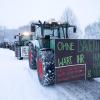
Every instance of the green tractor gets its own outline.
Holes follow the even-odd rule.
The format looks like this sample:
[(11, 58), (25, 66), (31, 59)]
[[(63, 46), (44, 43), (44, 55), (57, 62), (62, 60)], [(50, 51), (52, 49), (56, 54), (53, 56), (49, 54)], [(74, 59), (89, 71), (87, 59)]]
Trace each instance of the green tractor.
[(50, 22), (51, 23), (46, 22), (42, 23), (40, 20), (38, 23), (32, 23), (31, 26), (31, 30), (33, 33), (33, 39), (29, 45), (29, 65), (31, 69), (37, 69), (37, 71), (40, 83), (44, 86), (45, 86), (62, 82), (67, 81), (83, 80), (90, 79), (97, 77), (100, 77), (100, 44), (100, 40), (96, 40), (90, 39), (92, 40), (86, 39), (69, 39), (68, 33), (68, 29), (71, 28), (73, 29), (73, 34), (75, 34), (76, 30), (76, 26), (68, 24), (69, 23), (64, 23)]
[(27, 58), (28, 58), (28, 53), (30, 40), (32, 40), (32, 34), (28, 32), (22, 32), (24, 33), (19, 33), (17, 36), (16, 34), (14, 38), (18, 40), (14, 42), (15, 53), (15, 57), (17, 57), (17, 59), (21, 60)]
[(48, 22), (41, 23), (43, 22), (39, 21), (39, 23), (32, 23), (31, 26), (31, 30), (33, 33), (33, 40), (29, 45), (29, 65), (31, 69), (37, 69), (40, 82), (43, 84), (41, 85), (47, 85), (54, 84), (55, 82), (55, 40), (62, 39), (68, 39), (68, 33), (67, 35), (68, 29), (68, 28), (72, 27), (74, 32), (76, 31), (76, 27), (68, 24), (66, 23), (62, 23), (62, 24), (55, 22), (46, 23)]

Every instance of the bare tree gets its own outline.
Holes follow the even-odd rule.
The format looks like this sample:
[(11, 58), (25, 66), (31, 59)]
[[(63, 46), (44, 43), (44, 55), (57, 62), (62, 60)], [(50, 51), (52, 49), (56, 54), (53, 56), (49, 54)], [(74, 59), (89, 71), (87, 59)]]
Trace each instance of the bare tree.
[(77, 22), (76, 23), (77, 20), (75, 15), (71, 9), (69, 8), (65, 8), (65, 9), (61, 18), (62, 21), (67, 22), (70, 24), (76, 24)]
[(85, 37), (87, 38), (96, 39), (100, 39), (100, 21), (98, 20), (99, 21), (95, 21), (95, 22), (88, 25), (85, 29)]
[(66, 22), (72, 25), (76, 25), (77, 29), (77, 33), (73, 33), (71, 29), (70, 28), (68, 33), (70, 34), (68, 34), (70, 39), (71, 38), (83, 38), (82, 34), (83, 36), (81, 29), (80, 30), (80, 25), (73, 11), (69, 8), (65, 8), (65, 9), (62, 15), (61, 20), (61, 21)]

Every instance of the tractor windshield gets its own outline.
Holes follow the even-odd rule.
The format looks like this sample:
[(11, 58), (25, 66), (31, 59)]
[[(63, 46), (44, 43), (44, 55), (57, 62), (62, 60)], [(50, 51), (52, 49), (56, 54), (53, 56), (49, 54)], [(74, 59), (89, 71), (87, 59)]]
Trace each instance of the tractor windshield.
[(52, 37), (58, 37), (58, 30), (56, 29), (44, 29), (44, 35), (50, 35)]
[(52, 28), (44, 28), (44, 37), (46, 35), (50, 35), (50, 38), (65, 38), (66, 29), (62, 27), (54, 27)]

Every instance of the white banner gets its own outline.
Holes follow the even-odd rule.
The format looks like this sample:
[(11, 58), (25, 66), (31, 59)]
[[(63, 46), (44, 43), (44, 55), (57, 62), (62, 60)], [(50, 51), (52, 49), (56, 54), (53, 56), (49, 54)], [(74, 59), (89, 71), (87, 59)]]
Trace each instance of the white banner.
[(26, 58), (28, 57), (28, 54), (29, 46), (22, 46), (21, 49), (21, 57)]

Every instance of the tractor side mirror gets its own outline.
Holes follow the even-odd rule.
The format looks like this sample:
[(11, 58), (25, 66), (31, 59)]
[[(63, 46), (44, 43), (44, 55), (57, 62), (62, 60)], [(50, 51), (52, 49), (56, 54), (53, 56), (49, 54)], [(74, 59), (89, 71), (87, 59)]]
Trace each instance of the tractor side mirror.
[(73, 30), (74, 33), (76, 33), (76, 27), (74, 27)]
[(35, 32), (36, 29), (34, 25), (31, 25), (31, 32)]

